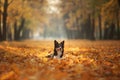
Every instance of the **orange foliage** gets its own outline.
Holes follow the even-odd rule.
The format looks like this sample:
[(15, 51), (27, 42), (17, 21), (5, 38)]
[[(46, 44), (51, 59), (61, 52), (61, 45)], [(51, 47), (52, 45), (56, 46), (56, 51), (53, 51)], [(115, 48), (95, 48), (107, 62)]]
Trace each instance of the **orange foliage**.
[(1, 42), (0, 45), (0, 80), (120, 80), (120, 45), (119, 41), (111, 41), (113, 42), (107, 41), (95, 41), (93, 42), (89, 41), (85, 41), (74, 40), (70, 41), (66, 41), (65, 46), (65, 50), (64, 57), (61, 59), (49, 59), (44, 57), (50, 52), (52, 53), (53, 51), (53, 42), (49, 41), (33, 41), (15, 42)]

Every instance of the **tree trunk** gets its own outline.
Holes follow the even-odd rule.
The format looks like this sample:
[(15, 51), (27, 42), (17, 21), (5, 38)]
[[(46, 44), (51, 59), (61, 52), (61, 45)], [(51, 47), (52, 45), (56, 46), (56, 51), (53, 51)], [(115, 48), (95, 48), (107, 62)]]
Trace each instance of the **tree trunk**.
[(77, 28), (77, 32), (76, 36), (77, 34), (77, 39), (80, 39), (81, 37), (80, 25), (79, 20), (81, 18), (77, 18), (76, 16), (76, 24)]
[(109, 39), (114, 39), (115, 29), (115, 23), (114, 24), (113, 21), (109, 27), (109, 36), (108, 34)]
[(87, 33), (85, 35), (86, 37), (84, 38), (88, 39), (92, 39), (93, 34), (92, 36), (92, 31), (91, 18), (91, 14), (88, 14), (88, 18), (85, 24), (85, 30), (83, 30)]
[(92, 24), (91, 29), (91, 40), (94, 40), (95, 39), (94, 35), (95, 29), (95, 16), (94, 18), (95, 14), (95, 11), (93, 9), (92, 16), (92, 22), (91, 26)]
[(118, 1), (119, 8), (120, 6), (120, 0), (116, 0)]
[(17, 21), (15, 21), (14, 24), (14, 40), (17, 40)]
[(22, 33), (22, 39), (30, 39), (30, 29), (24, 29)]
[(3, 40), (6, 40), (6, 33), (7, 33), (6, 29), (7, 17), (7, 12), (8, 4), (8, 0), (5, 0), (4, 4), (3, 17), (3, 33), (2, 37), (3, 35)]
[(8, 41), (12, 41), (12, 34), (11, 27), (12, 26), (8, 25), (7, 30), (7, 39)]
[[(2, 41), (2, 24), (0, 24), (0, 41)], [(0, 8), (0, 23), (2, 23), (2, 12)]]
[(25, 22), (25, 18), (21, 17), (21, 23), (17, 31), (17, 40), (20, 40), (21, 36), (20, 35), (21, 32), (24, 27)]
[(2, 36), (1, 25), (0, 26), (0, 41), (2, 41)]
[(117, 29), (117, 39), (120, 39), (120, 32), (119, 19), (120, 16), (119, 13), (120, 15), (119, 11), (119, 9), (116, 13), (116, 17)]
[(109, 26), (107, 22), (105, 22), (104, 25), (104, 34), (103, 39), (107, 40), (108, 38), (109, 40), (109, 27), (107, 26)]
[(14, 40), (20, 40), (21, 36), (20, 35), (21, 32), (24, 27), (25, 21), (25, 20), (22, 16), (21, 21), (21, 23), (19, 27), (17, 25), (17, 21), (15, 21), (14, 26)]
[(99, 37), (101, 41), (102, 37), (102, 28), (101, 21), (102, 23), (101, 19), (102, 20), (101, 18), (101, 14), (99, 14), (98, 17), (99, 29)]

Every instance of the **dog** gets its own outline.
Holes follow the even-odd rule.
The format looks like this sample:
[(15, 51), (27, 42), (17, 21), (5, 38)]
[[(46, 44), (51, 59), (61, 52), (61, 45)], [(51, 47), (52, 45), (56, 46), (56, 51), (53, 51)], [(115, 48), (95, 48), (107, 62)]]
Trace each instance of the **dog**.
[(54, 41), (54, 53), (47, 56), (45, 57), (50, 58), (62, 58), (64, 53), (64, 41), (63, 41), (59, 43), (55, 40)]

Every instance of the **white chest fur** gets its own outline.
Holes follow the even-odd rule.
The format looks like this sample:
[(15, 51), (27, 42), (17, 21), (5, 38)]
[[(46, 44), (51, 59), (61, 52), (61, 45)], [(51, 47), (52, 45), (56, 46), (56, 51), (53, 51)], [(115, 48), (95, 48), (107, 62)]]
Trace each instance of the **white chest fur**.
[(57, 55), (53, 57), (56, 58), (61, 58), (59, 57), (63, 54), (62, 53), (61, 51), (57, 51)]

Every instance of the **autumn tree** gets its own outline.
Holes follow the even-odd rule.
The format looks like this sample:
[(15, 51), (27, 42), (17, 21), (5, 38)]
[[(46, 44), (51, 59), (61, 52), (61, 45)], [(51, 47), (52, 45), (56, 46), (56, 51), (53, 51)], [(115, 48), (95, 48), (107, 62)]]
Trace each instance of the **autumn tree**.
[[(19, 40), (31, 37), (29, 35), (33, 33), (33, 32), (36, 28), (36, 26), (39, 27), (37, 26), (40, 20), (41, 23), (43, 19), (43, 17), (41, 15), (43, 14), (39, 12), (40, 7), (39, 9), (40, 6), (42, 5), (39, 5), (43, 3), (39, 3), (42, 1), (39, 2), (39, 0), (32, 1), (26, 0), (20, 1), (22, 0), (16, 0), (18, 1), (14, 1), (12, 5), (10, 6), (9, 11), (9, 18), (10, 18), (12, 22), (11, 21), (13, 28), (12, 26), (13, 30), (13, 33), (12, 33), (14, 36), (14, 40)], [(16, 6), (17, 5), (19, 6)]]
[[(7, 39), (6, 35), (7, 37), (7, 22), (8, 12), (8, 8), (10, 4), (11, 4), (13, 0), (9, 1), (11, 0), (5, 0), (0, 2), (2, 4), (3, 4), (3, 11), (1, 11), (2, 18), (1, 22), (2, 20), (2, 27), (0, 29), (1, 40), (6, 40)], [(2, 31), (1, 32), (1, 30), (2, 30)], [(2, 3), (2, 2), (3, 2), (3, 3)]]
[(91, 18), (92, 20), (90, 13), (90, 9), (89, 7), (91, 6), (88, 6), (88, 1), (78, 0), (70, 0), (69, 2), (61, 1), (65, 4), (61, 5), (64, 6), (63, 11), (64, 11), (64, 15), (63, 17), (65, 20), (68, 31), (67, 29), (68, 33), (69, 31), (68, 36), (69, 34), (75, 38), (82, 38), (91, 39), (93, 39), (91, 38), (95, 36), (91, 33), (94, 33), (94, 28), (92, 28), (91, 23)]
[[(25, 24), (25, 17), (24, 17), (24, 13), (26, 12), (24, 10), (26, 10), (26, 8), (24, 8), (24, 1), (20, 1), (21, 0), (13, 1), (13, 4), (9, 7), (9, 17), (11, 20), (12, 23), (14, 23), (13, 27), (14, 26), (14, 40), (19, 40), (20, 39), (20, 34), (22, 29), (22, 30)], [(19, 26), (18, 26), (18, 22), (19, 22)], [(17, 4), (18, 6), (16, 6)], [(16, 6), (16, 7), (15, 6)], [(24, 9), (23, 9), (24, 8)]]
[[(1, 25), (2, 21), (2, 12), (1, 7), (0, 8), (0, 42), (2, 39), (2, 23)], [(0, 6), (1, 6), (2, 6), (2, 2), (0, 0)]]
[[(70, 1), (62, 0), (58, 1), (60, 3), (55, 4), (57, 1), (43, 0), (4, 0), (0, 1), (2, 8), (0, 11), (0, 13), (2, 16), (0, 30), (0, 39), (4, 40), (13, 38), (15, 40), (19, 40), (23, 39), (28, 38), (32, 35), (38, 33), (43, 37), (51, 37), (49, 36), (56, 37), (60, 37), (60, 34), (64, 35), (67, 34), (67, 37), (71, 39), (71, 38), (76, 39), (88, 39), (92, 40), (99, 39), (103, 39), (103, 35), (103, 33), (108, 35), (104, 35), (105, 36), (109, 36), (110, 38), (111, 39), (116, 39), (116, 35), (119, 40), (119, 35), (120, 30), (119, 23), (119, 14), (120, 12), (119, 7), (119, 3), (118, 5), (119, 0), (94, 0), (88, 0), (90, 1), (84, 0), (68, 0)], [(107, 28), (102, 24), (104, 24), (107, 23), (108, 28)], [(110, 37), (111, 35), (114, 37)], [(62, 30), (59, 32), (57, 31)], [(113, 27), (114, 25), (114, 29)]]
[[(102, 13), (107, 24), (109, 25), (108, 30), (109, 28), (108, 35), (103, 35), (105, 36), (109, 36), (109, 37), (112, 36), (114, 36), (111, 38), (108, 39), (114, 39), (114, 37), (116, 35), (117, 37), (117, 39), (120, 39), (120, 23), (119, 25), (120, 21), (119, 18), (120, 20), (120, 13), (119, 0), (110, 0), (108, 3), (104, 4), (102, 11)], [(115, 31), (112, 31), (112, 35), (111, 32), (109, 31), (113, 30), (112, 28), (113, 26)], [(114, 33), (117, 33), (117, 35), (116, 34)], [(111, 26), (112, 26), (112, 27), (111, 28)], [(110, 35), (110, 34), (111, 34), (111, 35)]]
[[(101, 39), (104, 37), (102, 36), (103, 32), (103, 28), (104, 28), (103, 24), (107, 21), (110, 23), (111, 23), (110, 19), (108, 18), (110, 18), (107, 14), (107, 16), (103, 16), (108, 12), (111, 16), (112, 18), (112, 16), (113, 12), (115, 15), (116, 12), (116, 16), (114, 16), (113, 17), (114, 18), (116, 17), (116, 20), (114, 20), (115, 24), (118, 25), (117, 28), (117, 32), (119, 35), (119, 14), (118, 3), (117, 5), (118, 1), (116, 0), (117, 1), (111, 0), (105, 0), (107, 1), (102, 0), (94, 1), (96, 0), (91, 0), (87, 1), (83, 0), (70, 0), (67, 2), (63, 0), (62, 2), (64, 3), (61, 8), (62, 8), (63, 12), (63, 17), (66, 23), (67, 30), (66, 30), (68, 34), (68, 36), (70, 35), (75, 37), (73, 38), (77, 38), (77, 36), (79, 37), (78, 38), (82, 37), (83, 38), (90, 39), (94, 40), (96, 37), (95, 36), (95, 35), (99, 36), (97, 38), (100, 39)], [(111, 1), (111, 5), (108, 6), (108, 8), (107, 8), (107, 4), (110, 4)], [(112, 13), (107, 11), (109, 11), (112, 10), (114, 11), (112, 12)], [(105, 11), (103, 11), (103, 10), (107, 9), (109, 9)], [(78, 34), (78, 35), (74, 35), (77, 34)], [(113, 8), (112, 6), (113, 4)], [(113, 34), (113, 31), (112, 32)], [(80, 35), (81, 34), (83, 35)]]

